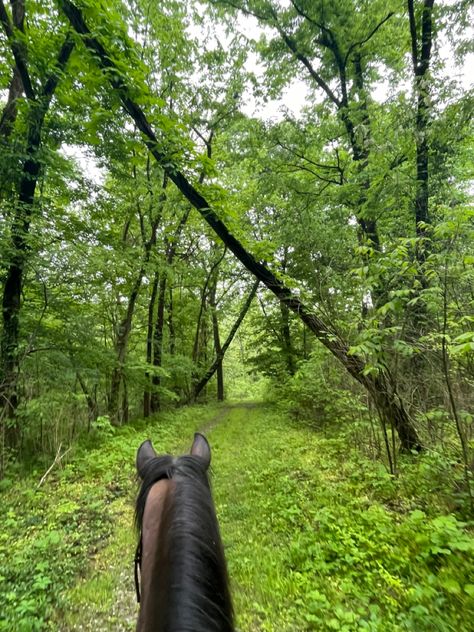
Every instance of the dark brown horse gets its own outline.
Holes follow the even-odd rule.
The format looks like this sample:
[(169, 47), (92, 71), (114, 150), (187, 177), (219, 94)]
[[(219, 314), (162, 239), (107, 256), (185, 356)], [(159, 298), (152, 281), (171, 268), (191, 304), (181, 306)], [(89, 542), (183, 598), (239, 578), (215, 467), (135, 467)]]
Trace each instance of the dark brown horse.
[(137, 469), (142, 482), (136, 505), (136, 521), (140, 536), (136, 562), (141, 570), (141, 597), (137, 632), (233, 632), (233, 614), (225, 559), (207, 473), (211, 458), (210, 446), (203, 435), (196, 433), (190, 454), (179, 457), (157, 455), (150, 441), (145, 441), (137, 451)]

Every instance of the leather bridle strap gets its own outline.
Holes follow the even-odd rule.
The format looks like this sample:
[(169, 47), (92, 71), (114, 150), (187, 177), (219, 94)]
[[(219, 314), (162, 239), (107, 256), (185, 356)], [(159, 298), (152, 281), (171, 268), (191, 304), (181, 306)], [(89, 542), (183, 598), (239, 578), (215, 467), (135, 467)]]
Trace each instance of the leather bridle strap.
[(141, 568), (142, 554), (142, 541), (141, 536), (136, 549), (134, 560), (134, 570), (135, 584), (137, 603), (140, 603), (140, 576), (139, 578)]

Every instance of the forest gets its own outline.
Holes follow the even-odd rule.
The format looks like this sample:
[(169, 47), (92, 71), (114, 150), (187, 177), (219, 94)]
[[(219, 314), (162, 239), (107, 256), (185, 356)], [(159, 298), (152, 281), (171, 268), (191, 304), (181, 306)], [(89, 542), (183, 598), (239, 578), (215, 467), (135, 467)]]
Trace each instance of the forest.
[(162, 0), (0, 0), (0, 521), (0, 631), (134, 629), (133, 546), (134, 453), (148, 435), (166, 451), (186, 449), (193, 430), (204, 430), (213, 446), (213, 486), (240, 632), (324, 630), (470, 630), (474, 616), (474, 301), (473, 113), (474, 11), (470, 0)]

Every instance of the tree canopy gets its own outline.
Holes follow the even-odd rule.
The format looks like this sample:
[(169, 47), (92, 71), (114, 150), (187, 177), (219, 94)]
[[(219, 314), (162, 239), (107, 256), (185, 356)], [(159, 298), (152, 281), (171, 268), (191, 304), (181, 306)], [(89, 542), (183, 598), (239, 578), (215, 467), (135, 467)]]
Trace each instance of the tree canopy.
[[(351, 414), (351, 404), (377, 416), (391, 469), (395, 473), (398, 449), (417, 452), (451, 435), (464, 465), (464, 481), (470, 491), (472, 474), (473, 284), (471, 177), (472, 165), (472, 93), (462, 75), (453, 74), (453, 61), (461, 67), (472, 53), (468, 37), (469, 5), (426, 0), (401, 2), (311, 2), (304, 0), (213, 0), (183, 4), (172, 0), (156, 5), (142, 1), (12, 2), (0, 4), (0, 93), (2, 100), (0, 127), (0, 191), (2, 311), (0, 380), (3, 473), (22, 451), (52, 452), (102, 418), (118, 425), (173, 404), (211, 396), (225, 397), (225, 374), (249, 380), (264, 376), (276, 396), (331, 417), (331, 400), (342, 418)], [(281, 99), (305, 87), (306, 101), (300, 111), (291, 112)], [(258, 115), (258, 108), (273, 101), (281, 104), (270, 119)], [(230, 344), (239, 331), (240, 352)]]

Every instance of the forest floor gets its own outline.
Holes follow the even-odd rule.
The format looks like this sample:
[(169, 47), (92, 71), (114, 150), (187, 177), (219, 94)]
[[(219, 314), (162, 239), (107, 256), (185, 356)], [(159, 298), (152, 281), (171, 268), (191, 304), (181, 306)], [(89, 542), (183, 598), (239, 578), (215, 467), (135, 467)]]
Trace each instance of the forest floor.
[(134, 467), (135, 451), (142, 440), (151, 437), (158, 452), (181, 453), (189, 447), (195, 430), (206, 432), (212, 447), (213, 491), (231, 578), (239, 632), (301, 632), (305, 630), (470, 631), (474, 615), (474, 540), (468, 526), (438, 504), (426, 502), (435, 485), (433, 463), (425, 460), (409, 465), (398, 481), (389, 475), (383, 466), (364, 457), (355, 447), (349, 448), (347, 438), (333, 430), (317, 431), (267, 404), (195, 406), (163, 415), (148, 424), (141, 423), (115, 431), (102, 429), (62, 468), (53, 472), (39, 490), (32, 489), (32, 479), (17, 482), (5, 491), (1, 517), (5, 528), (0, 535), (0, 597), (8, 606), (0, 614), (0, 630), (9, 632), (50, 629), (63, 632), (134, 630), (137, 611), (132, 565), (137, 536), (133, 528), (133, 502), (137, 489)]

